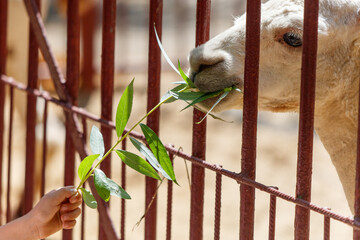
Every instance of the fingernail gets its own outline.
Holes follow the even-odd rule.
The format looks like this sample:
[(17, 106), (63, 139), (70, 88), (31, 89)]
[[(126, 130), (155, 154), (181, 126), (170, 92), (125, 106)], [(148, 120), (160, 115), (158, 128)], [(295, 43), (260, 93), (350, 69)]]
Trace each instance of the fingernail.
[(76, 188), (72, 188), (68, 190), (72, 193), (75, 194), (77, 193), (77, 189)]

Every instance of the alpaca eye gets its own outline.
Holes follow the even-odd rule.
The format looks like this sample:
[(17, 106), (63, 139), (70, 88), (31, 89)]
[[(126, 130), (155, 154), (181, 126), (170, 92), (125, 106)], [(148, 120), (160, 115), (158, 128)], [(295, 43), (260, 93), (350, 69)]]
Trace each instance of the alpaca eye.
[(298, 47), (302, 46), (302, 40), (301, 35), (293, 32), (288, 32), (283, 35), (283, 37), (284, 41), (290, 46), (294, 47)]

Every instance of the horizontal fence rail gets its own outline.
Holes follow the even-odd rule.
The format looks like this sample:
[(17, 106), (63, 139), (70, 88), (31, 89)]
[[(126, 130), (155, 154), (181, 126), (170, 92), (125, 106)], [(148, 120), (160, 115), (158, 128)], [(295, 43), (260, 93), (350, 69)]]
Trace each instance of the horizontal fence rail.
[[(244, 76), (244, 101), (241, 158), (241, 171), (227, 169), (218, 164), (213, 164), (206, 160), (206, 140), (207, 122), (196, 124), (205, 114), (195, 109), (193, 113), (192, 140), (192, 153), (188, 154), (170, 144), (165, 145), (174, 165), (180, 159), (191, 163), (189, 228), (189, 239), (196, 240), (204, 239), (205, 194), (205, 173), (215, 173), (214, 184), (213, 233), (214, 239), (221, 239), (221, 223), (223, 210), (224, 182), (230, 180), (237, 183), (234, 193), (240, 194), (240, 202), (234, 204), (240, 208), (238, 227), (240, 239), (254, 239), (256, 220), (255, 195), (256, 189), (269, 195), (268, 239), (276, 239), (276, 222), (280, 199), (295, 205), (294, 230), (294, 239), (310, 239), (310, 212), (323, 215), (323, 229), (324, 239), (330, 239), (331, 219), (347, 225), (353, 229), (353, 239), (360, 239), (360, 148), (358, 148), (355, 217), (346, 217), (327, 208), (318, 206), (311, 202), (311, 191), (316, 71), (317, 33), (319, 0), (304, 0), (304, 24), (299, 135), (298, 142), (298, 158), (295, 196), (283, 193), (276, 186), (269, 186), (256, 180), (258, 99), (261, 19), (261, 0), (247, 1), (246, 50)], [(103, 0), (101, 63), (100, 71), (101, 85), (101, 103), (100, 116), (91, 113), (79, 106), (80, 52), (81, 35), (80, 1), (67, 0), (67, 44), (66, 77), (64, 77), (51, 49), (43, 21), (39, 9), (40, 0), (23, 0), (30, 20), (28, 82), (24, 84), (7, 75), (5, 68), (7, 57), (6, 40), (8, 0), (0, 0), (0, 226), (5, 213), (7, 223), (14, 216), (10, 200), (12, 185), (11, 169), (13, 165), (13, 135), (14, 91), (27, 93), (27, 104), (25, 166), (25, 176), (22, 214), (29, 212), (37, 198), (35, 165), (36, 133), (36, 105), (39, 98), (45, 101), (42, 114), (42, 152), (39, 195), (43, 196), (45, 192), (47, 160), (46, 156), (48, 135), (48, 110), (49, 104), (64, 111), (66, 131), (65, 140), (64, 185), (73, 185), (74, 181), (77, 153), (82, 160), (89, 154), (86, 139), (88, 135), (87, 123), (92, 122), (101, 125), (106, 150), (110, 147), (115, 126), (113, 120), (114, 76), (116, 71), (115, 60), (117, 4), (115, 0)], [(159, 206), (158, 201), (158, 182), (153, 179), (145, 178), (144, 206), (146, 210), (144, 228), (144, 240), (168, 239), (176, 239), (172, 227), (175, 218), (174, 211), (176, 194), (171, 181), (167, 182), (166, 199), (166, 206)], [(148, 40), (147, 111), (151, 110), (160, 100), (161, 54), (155, 37), (154, 25), (161, 40), (163, 31), (163, 0), (149, 0)], [(111, 206), (101, 200), (98, 195), (94, 194), (98, 203), (99, 226), (98, 239), (105, 240), (126, 239), (126, 214), (129, 210), (123, 198), (120, 203), (120, 226), (115, 226)], [(196, 0), (196, 18), (195, 47), (205, 43), (210, 37), (211, 0)], [(48, 67), (50, 75), (53, 80), (57, 97), (44, 90), (38, 88), (39, 49)], [(158, 135), (160, 132), (160, 109), (147, 118), (147, 123)], [(88, 86), (92, 86), (95, 73), (92, 64), (92, 59), (86, 59), (83, 75), (89, 79)], [(158, 233), (160, 207), (165, 209), (166, 221), (163, 236)], [(128, 186), (127, 167), (121, 162), (121, 185), (125, 190)], [(84, 204), (81, 219), (81, 239), (85, 239), (87, 212)], [(109, 158), (101, 167), (108, 177), (113, 167)], [(7, 179), (4, 183), (4, 147), (7, 143)], [(75, 238), (73, 231), (64, 230), (62, 239), (67, 240)], [(145, 138), (142, 134), (132, 131), (129, 135), (144, 142)], [(5, 111), (7, 88), (9, 92), (9, 104), (8, 115)], [(90, 50), (82, 56), (92, 58), (94, 53)], [(93, 29), (82, 29), (93, 38)], [(92, 192), (96, 192), (93, 181), (88, 181)], [(7, 116), (8, 121), (6, 137), (4, 127)], [(92, 48), (92, 40), (83, 47)], [(128, 148), (125, 140), (122, 144), (122, 149)], [(6, 193), (3, 198), (3, 187), (6, 183)], [(89, 16), (96, 16), (95, 12), (88, 12)], [(90, 27), (96, 25), (89, 18)], [(357, 140), (360, 142), (360, 129)]]

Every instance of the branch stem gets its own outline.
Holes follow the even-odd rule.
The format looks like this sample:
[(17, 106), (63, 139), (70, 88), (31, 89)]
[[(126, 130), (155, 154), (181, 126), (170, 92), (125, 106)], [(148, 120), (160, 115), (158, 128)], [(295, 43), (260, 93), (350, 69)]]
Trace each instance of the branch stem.
[[(128, 131), (121, 137), (119, 137), (119, 138), (115, 144), (110, 148), (98, 162), (92, 170), (86, 175), (84, 179), (83, 178), (77, 188), (78, 191), (81, 187), (93, 173), (95, 170), (104, 160), (124, 139), (128, 137), (131, 132), (145, 119), (158, 108), (164, 103), (171, 99), (173, 97), (171, 96), (167, 97), (167, 98), (160, 102), (153, 108), (144, 116)], [(180, 92), (182, 92), (188, 89), (188, 87), (185, 87), (185, 88), (179, 91)]]

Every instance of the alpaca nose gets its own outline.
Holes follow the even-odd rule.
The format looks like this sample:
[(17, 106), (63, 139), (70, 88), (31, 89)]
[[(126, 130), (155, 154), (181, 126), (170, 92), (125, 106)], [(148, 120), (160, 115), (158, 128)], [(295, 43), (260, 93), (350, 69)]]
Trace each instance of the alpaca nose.
[(209, 69), (213, 67), (215, 65), (219, 63), (224, 61), (224, 56), (218, 52), (218, 53), (215, 51), (211, 51), (211, 55), (207, 54), (205, 54), (205, 45), (196, 48), (191, 51), (189, 56), (189, 60), (191, 72), (192, 74), (196, 74)]

